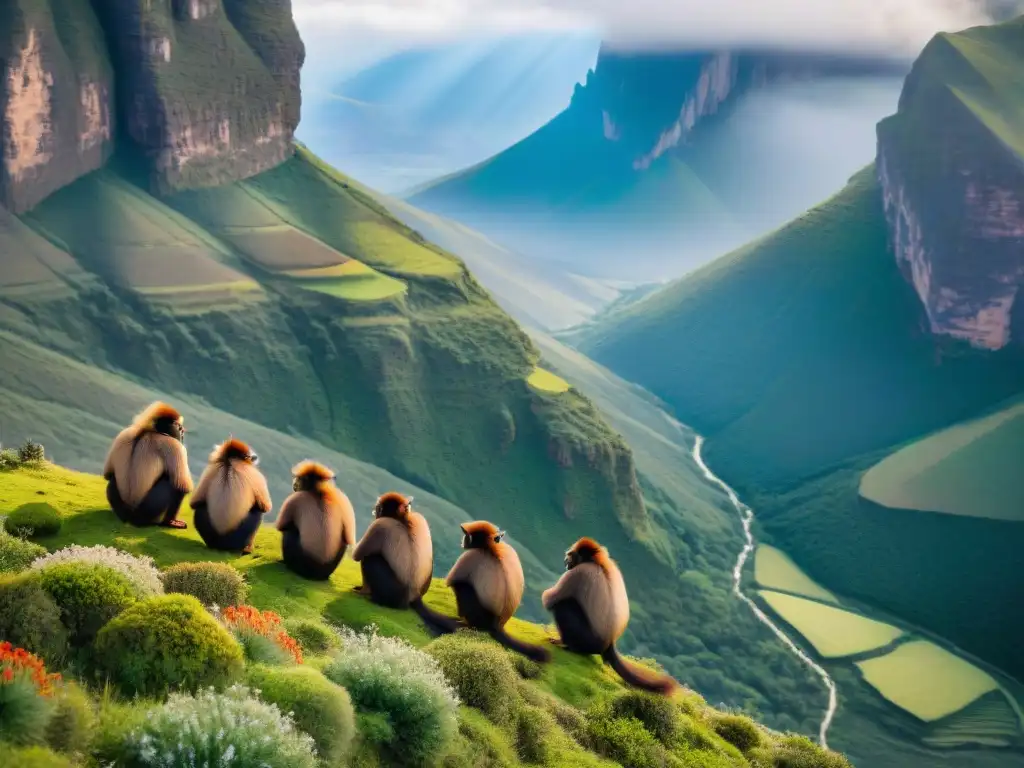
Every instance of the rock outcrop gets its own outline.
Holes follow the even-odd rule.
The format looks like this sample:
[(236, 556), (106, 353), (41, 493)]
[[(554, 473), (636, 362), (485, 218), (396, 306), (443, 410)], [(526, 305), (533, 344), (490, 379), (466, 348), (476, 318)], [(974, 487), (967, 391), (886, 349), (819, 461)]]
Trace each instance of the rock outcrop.
[(1011, 23), (936, 37), (926, 48), (908, 77), (897, 114), (878, 125), (878, 167), (891, 241), (898, 263), (922, 300), (933, 333), (962, 339), (979, 348), (994, 350), (1024, 342), (1024, 329), (1014, 308), (1024, 290), (1024, 104), (1013, 101), (1024, 91), (1024, 18)]
[(304, 48), (294, 24), (289, 0), (97, 0), (96, 4), (112, 47), (112, 57), (118, 73), (118, 113), (123, 131), (138, 150), (153, 191), (167, 193), (183, 189), (215, 186), (251, 176), (276, 166), (289, 156), (300, 110), (299, 72), (304, 59)]
[(0, 168), (0, 202), (14, 212), (27, 210), (58, 189), (102, 165), (110, 154), (114, 138), (113, 75), (100, 24), (88, 3), (61, 0), (45, 3), (16, 0), (6, 4), (0, 24), (0, 66), (3, 70), (3, 85), (0, 89), (0, 113), (2, 117), (2, 164)]

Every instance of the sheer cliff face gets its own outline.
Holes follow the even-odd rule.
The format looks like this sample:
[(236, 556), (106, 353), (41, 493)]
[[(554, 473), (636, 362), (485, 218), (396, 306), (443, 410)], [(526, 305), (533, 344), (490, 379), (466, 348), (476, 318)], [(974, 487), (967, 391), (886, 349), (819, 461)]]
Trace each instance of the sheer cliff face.
[(3, 11), (9, 18), (0, 19), (0, 64), (3, 68), (3, 86), (0, 90), (0, 113), (2, 117), (2, 165), (0, 169), (0, 202), (15, 212), (25, 211), (59, 188), (102, 165), (111, 152), (114, 126), (113, 77), (100, 25), (88, 5), (56, 0), (50, 6), (21, 0)]
[(902, 62), (791, 53), (726, 51), (690, 53), (649, 53), (619, 52), (604, 48), (586, 85), (577, 91), (574, 104), (592, 110), (599, 120), (605, 139), (618, 144), (629, 154), (634, 170), (644, 170), (663, 155), (692, 143), (701, 128), (736, 105), (747, 94), (780, 82), (824, 77), (887, 74), (904, 71)]
[(276, 166), (289, 156), (300, 109), (299, 74), (305, 52), (292, 19), (290, 0), (97, 0), (96, 5), (112, 46), (111, 54), (118, 73), (118, 112), (123, 131), (140, 151), (154, 191), (165, 193), (183, 189), (213, 186), (248, 177)]
[[(1024, 113), (1024, 106), (1012, 103), (1015, 94), (1024, 93), (1024, 52), (1024, 33), (1024, 24), (1018, 23), (1002, 32), (973, 32), (937, 37), (925, 50), (907, 80), (898, 113), (878, 125), (878, 169), (893, 249), (904, 272), (923, 302), (933, 333), (964, 339), (975, 347), (994, 350), (1024, 342), (1019, 309), (1014, 310), (1024, 288), (1024, 132), (1012, 121)], [(996, 88), (994, 74), (983, 70), (990, 61), (1003, 61), (1010, 65), (1000, 71), (1009, 81)], [(997, 49), (1009, 44), (1005, 55)]]

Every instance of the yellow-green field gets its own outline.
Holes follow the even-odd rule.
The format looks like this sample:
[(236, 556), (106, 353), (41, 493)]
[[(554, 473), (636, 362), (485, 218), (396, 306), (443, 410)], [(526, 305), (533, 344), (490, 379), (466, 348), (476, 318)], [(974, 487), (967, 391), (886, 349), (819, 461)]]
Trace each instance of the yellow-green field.
[(560, 394), (568, 391), (570, 386), (564, 379), (544, 369), (537, 367), (527, 379), (528, 384), (539, 391)]
[(1024, 521), (1024, 473), (1020, 469), (1020, 457), (1024, 455), (1024, 402), (1016, 402), (988, 416), (953, 426), (918, 441), (888, 456), (865, 473), (860, 482), (860, 495), (882, 506), (989, 518), (999, 520)]
[(887, 645), (905, 634), (901, 629), (837, 607), (781, 593), (762, 590), (758, 593), (772, 610), (801, 634), (822, 658), (835, 659), (866, 652)]
[(918, 640), (902, 645), (889, 654), (856, 663), (865, 680), (889, 701), (925, 722), (934, 721), (957, 712), (986, 694), (999, 689), (996, 680), (984, 670), (928, 641)]
[(295, 269), (315, 269), (340, 265), (348, 261), (348, 257), (307, 234), (284, 224), (265, 228), (222, 230), (218, 234), (259, 267), (272, 272), (288, 271)]
[[(295, 283), (305, 289), (351, 301), (380, 301), (401, 295), (407, 291), (406, 285), (401, 281), (382, 274), (359, 262), (350, 262), (344, 266), (355, 265), (345, 273), (334, 277), (325, 276), (295, 279)], [(331, 272), (338, 268), (330, 268)]]
[(767, 589), (789, 592), (806, 597), (830, 603), (838, 604), (838, 600), (833, 594), (816, 583), (808, 576), (783, 552), (773, 547), (762, 544), (757, 547), (755, 558), (755, 579), (758, 585)]

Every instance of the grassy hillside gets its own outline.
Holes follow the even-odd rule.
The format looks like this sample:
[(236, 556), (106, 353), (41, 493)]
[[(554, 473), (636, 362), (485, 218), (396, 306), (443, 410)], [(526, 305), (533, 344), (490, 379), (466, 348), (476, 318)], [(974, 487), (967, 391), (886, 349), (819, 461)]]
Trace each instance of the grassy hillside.
[[(623, 710), (629, 698), (609, 671), (599, 661), (555, 650), (553, 664), (542, 670), (524, 669), (522, 680), (497, 674), (491, 684), (503, 686), (501, 700), (484, 694), (470, 676), (458, 678), (459, 667), (443, 666), (464, 702), (459, 712), (459, 734), (446, 738), (432, 760), (411, 765), (442, 764), (446, 766), (601, 766), (647, 764), (664, 761), (696, 768), (764, 768), (797, 763), (834, 768), (847, 764), (839, 757), (821, 752), (805, 741), (784, 739), (712, 710), (697, 696), (686, 691), (668, 706), (640, 705), (639, 709)], [(373, 623), (386, 636), (399, 637), (430, 652), (439, 652), (411, 613), (378, 608), (350, 591), (359, 581), (358, 567), (347, 559), (328, 583), (311, 583), (296, 578), (279, 563), (279, 534), (267, 526), (259, 533), (253, 556), (238, 558), (206, 550), (192, 530), (136, 529), (118, 524), (104, 504), (103, 479), (48, 466), (0, 472), (0, 516), (8, 515), (22, 504), (42, 498), (62, 517), (61, 532), (44, 540), (51, 552), (68, 544), (114, 546), (133, 554), (152, 557), (160, 568), (186, 561), (223, 561), (242, 571), (249, 587), (248, 602), (263, 610), (274, 610), (290, 622), (301, 619), (360, 629)], [(86, 729), (74, 747), (86, 752), (74, 762), (89, 766), (117, 741), (118, 728), (131, 728), (137, 713), (152, 703), (120, 700), (108, 690), (103, 699), (96, 730)], [(363, 766), (390, 764), (377, 745), (384, 737), (371, 714), (413, 723), (421, 714), (411, 710), (362, 710), (363, 701), (356, 697), (357, 735), (351, 764)], [(426, 601), (438, 610), (453, 611), (454, 599), (441, 582), (435, 582)], [(490, 665), (509, 665), (496, 646), (467, 646), (462, 664), (484, 652)], [(514, 619), (509, 630), (535, 642), (545, 642), (547, 629)], [(307, 650), (304, 664), (324, 670), (332, 661)], [(5, 762), (16, 759), (11, 745), (0, 743)], [(65, 671), (86, 681), (82, 666)], [(742, 745), (742, 752), (718, 733)]]
[[(577, 336), (581, 350), (664, 399), (680, 418), (709, 435), (707, 455), (711, 467), (739, 491), (757, 512), (765, 533), (827, 588), (867, 602), (952, 641), (1010, 673), (1024, 674), (1013, 648), (1021, 628), (1013, 608), (1024, 596), (1015, 563), (1024, 539), (1024, 526), (1009, 522), (882, 508), (858, 497), (859, 475), (903, 443), (981, 412), (1024, 389), (1024, 359), (1012, 351), (985, 353), (925, 333), (921, 306), (888, 252), (878, 184), (868, 168), (839, 194), (787, 226), (582, 331)], [(1005, 484), (985, 488), (994, 503)]]

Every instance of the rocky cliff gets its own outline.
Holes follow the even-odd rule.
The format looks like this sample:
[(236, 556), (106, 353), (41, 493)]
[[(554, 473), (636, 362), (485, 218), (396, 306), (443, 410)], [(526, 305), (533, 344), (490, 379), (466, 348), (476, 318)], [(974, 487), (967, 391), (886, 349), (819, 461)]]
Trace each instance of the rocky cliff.
[(1002, 25), (937, 36), (926, 48), (907, 79), (897, 114), (878, 125), (878, 170), (892, 243), (898, 262), (923, 302), (932, 332), (963, 339), (980, 348), (995, 350), (1023, 341), (1024, 327), (1014, 307), (1024, 284), (1024, 18)]
[(0, 69), (3, 73), (3, 86), (0, 90), (0, 113), (2, 117), (2, 165), (0, 169), (0, 202), (16, 212), (28, 209), (59, 188), (103, 164), (111, 151), (115, 124), (113, 104), (114, 85), (111, 64), (106, 52), (104, 33), (89, 4), (70, 0), (55, 0), (45, 3), (34, 0), (13, 0), (5, 5), (0, 22)]

